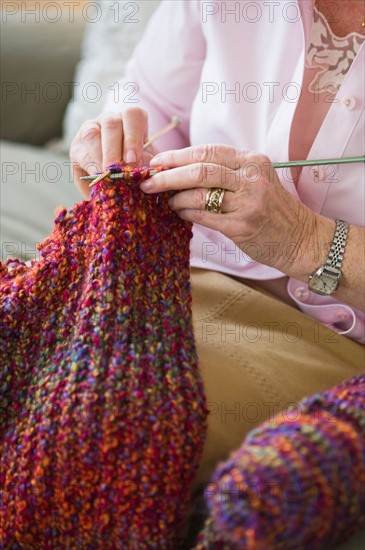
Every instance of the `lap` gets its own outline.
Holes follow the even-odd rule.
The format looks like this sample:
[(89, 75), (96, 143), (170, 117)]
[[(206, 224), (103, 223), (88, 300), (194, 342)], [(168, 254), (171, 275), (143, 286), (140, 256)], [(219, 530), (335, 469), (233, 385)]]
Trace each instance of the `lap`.
[(304, 397), (322, 391), (358, 374), (364, 370), (365, 347), (343, 336), (336, 334), (306, 315), (269, 294), (256, 289), (254, 284), (249, 286), (222, 273), (192, 268), (193, 307), (193, 321), (201, 374), (204, 381), (209, 411), (208, 430), (198, 481), (207, 482), (218, 461), (224, 460), (230, 452), (240, 446), (247, 432), (280, 411), (284, 411)]

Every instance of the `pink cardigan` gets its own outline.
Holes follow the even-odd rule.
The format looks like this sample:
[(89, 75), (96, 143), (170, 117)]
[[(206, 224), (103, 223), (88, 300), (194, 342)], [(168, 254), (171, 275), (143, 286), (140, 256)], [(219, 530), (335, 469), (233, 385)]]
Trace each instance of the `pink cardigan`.
[[(145, 33), (128, 65), (126, 76), (112, 90), (104, 110), (118, 111), (135, 106), (143, 108), (150, 114), (150, 135), (159, 129), (176, 114), (182, 121), (181, 127), (157, 142), (161, 151), (204, 143), (225, 143), (267, 154), (272, 161), (288, 161), (290, 129), (302, 80), (307, 39), (313, 15), (313, 0), (274, 2), (257, 1), (253, 2), (210, 2), (191, 0), (162, 2), (150, 21)], [(311, 168), (303, 168), (297, 190), (286, 170), (277, 171), (283, 185), (314, 211), (333, 219), (338, 217), (356, 225), (364, 226), (365, 186), (363, 164), (320, 167), (318, 174)], [(365, 52), (363, 43), (320, 129), (308, 155), (308, 159), (364, 155), (364, 80)], [(220, 233), (195, 225), (191, 265), (253, 279), (272, 279), (284, 276), (279, 271), (251, 260)], [(322, 297), (310, 292), (302, 282), (290, 279), (287, 290), (302, 311), (338, 332), (365, 344), (365, 313), (329, 297)], [(359, 261), (363, 261), (363, 254), (359, 251)]]

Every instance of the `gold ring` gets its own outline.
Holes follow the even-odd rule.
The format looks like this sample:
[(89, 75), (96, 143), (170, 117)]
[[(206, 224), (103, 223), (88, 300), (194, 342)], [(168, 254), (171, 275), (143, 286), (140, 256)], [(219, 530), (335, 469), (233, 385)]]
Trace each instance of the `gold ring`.
[(210, 188), (207, 193), (206, 200), (205, 209), (210, 212), (215, 213), (221, 213), (221, 209), (226, 189), (220, 188)]

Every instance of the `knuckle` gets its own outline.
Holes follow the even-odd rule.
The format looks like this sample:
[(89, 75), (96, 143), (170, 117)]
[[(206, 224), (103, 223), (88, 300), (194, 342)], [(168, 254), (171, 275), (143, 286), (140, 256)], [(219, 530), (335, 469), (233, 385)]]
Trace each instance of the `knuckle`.
[(168, 166), (174, 166), (176, 162), (176, 154), (172, 151), (171, 151), (164, 154), (166, 161), (165, 159), (165, 164)]
[(261, 155), (260, 158), (262, 164), (271, 164), (271, 162), (270, 158), (266, 155)]
[(83, 126), (81, 130), (81, 137), (82, 141), (87, 142), (92, 141), (100, 137), (100, 127), (95, 123), (92, 124), (88, 123)]
[(250, 153), (246, 156), (242, 169), (243, 171), (243, 176), (248, 179), (252, 179), (257, 180), (261, 178), (262, 172), (262, 165), (258, 156), (254, 154)]
[(211, 162), (214, 158), (215, 151), (216, 147), (214, 144), (204, 144), (196, 146), (193, 150), (193, 160), (197, 163), (204, 163)]
[(130, 117), (137, 118), (143, 121), (147, 121), (148, 117), (148, 116), (147, 112), (143, 109), (139, 107), (130, 107), (124, 112), (124, 116)]
[(262, 208), (261, 201), (257, 202), (256, 202), (251, 205), (251, 209), (250, 214), (252, 219), (259, 220), (261, 219), (262, 213)]
[(256, 152), (250, 150), (246, 152), (245, 157), (246, 162), (250, 162), (257, 158), (257, 156)]
[(166, 177), (164, 172), (160, 172), (157, 176), (154, 177), (156, 184), (160, 187), (158, 188), (165, 189), (167, 186)]
[(201, 184), (206, 178), (206, 172), (205, 165), (201, 162), (189, 166), (189, 177), (193, 182), (197, 184)]
[(205, 194), (206, 194), (205, 190), (201, 189), (194, 189), (192, 195), (192, 201), (194, 208), (202, 208), (202, 206), (205, 206)]
[(244, 163), (244, 166), (248, 166), (255, 165), (258, 163), (258, 156), (251, 152), (245, 155)]
[(102, 121), (102, 127), (108, 130), (112, 130), (121, 128), (121, 118), (111, 114), (106, 114), (108, 115), (105, 115)]
[(204, 219), (206, 214), (205, 210), (203, 210), (197, 209), (199, 210), (195, 210), (194, 213), (195, 222), (198, 223), (204, 222)]

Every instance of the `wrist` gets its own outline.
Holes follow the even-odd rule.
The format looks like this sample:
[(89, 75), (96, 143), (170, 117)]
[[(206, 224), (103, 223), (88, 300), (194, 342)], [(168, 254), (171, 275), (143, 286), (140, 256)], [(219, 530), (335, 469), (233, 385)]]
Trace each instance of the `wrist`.
[(308, 283), (309, 276), (313, 274), (320, 267), (324, 265), (330, 252), (336, 229), (336, 222), (318, 214), (311, 213), (311, 220), (301, 224), (302, 228), (300, 235), (300, 246), (298, 246), (296, 257), (293, 257), (292, 261), (288, 264), (287, 275), (301, 281)]

